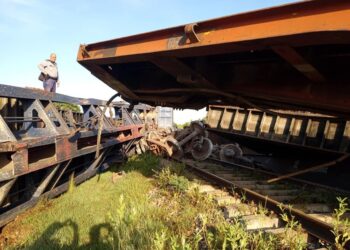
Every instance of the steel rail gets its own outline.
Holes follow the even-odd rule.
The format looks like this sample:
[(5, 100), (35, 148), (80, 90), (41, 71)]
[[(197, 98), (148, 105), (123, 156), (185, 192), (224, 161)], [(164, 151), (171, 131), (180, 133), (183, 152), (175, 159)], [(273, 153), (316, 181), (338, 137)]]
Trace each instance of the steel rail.
[(324, 168), (335, 166), (337, 164), (342, 162), (350, 156), (349, 154), (344, 154), (344, 155), (335, 160), (320, 164), (314, 165), (316, 166), (306, 167), (305, 169), (284, 175), (273, 178), (267, 181), (267, 183), (271, 183), (279, 181), (286, 179), (288, 179), (295, 176), (300, 175)]
[[(319, 183), (314, 182), (294, 177), (289, 177), (288, 180), (294, 182), (301, 183), (314, 186), (343, 194), (349, 196), (350, 196), (350, 191), (334, 187), (333, 187)], [(209, 158), (210, 161), (216, 162), (221, 164), (224, 166), (238, 167), (260, 173), (272, 176), (279, 176), (279, 174), (277, 173), (272, 172), (256, 168), (251, 167), (236, 163), (227, 162), (212, 158)], [(268, 184), (267, 180), (265, 184)]]
[(218, 176), (214, 174), (199, 168), (193, 163), (187, 161), (183, 161), (189, 168), (203, 177), (218, 184), (218, 185), (227, 187), (232, 188), (241, 192), (245, 194), (247, 198), (254, 201), (258, 203), (266, 204), (267, 208), (273, 211), (277, 214), (280, 214), (282, 209), (287, 212), (291, 215), (294, 216), (297, 221), (301, 223), (302, 227), (311, 235), (317, 238), (331, 243), (335, 243), (335, 237), (331, 231), (334, 228), (329, 224), (310, 216), (302, 211), (298, 209), (293, 208), (283, 203), (276, 201), (272, 199), (267, 196), (262, 195), (250, 189), (246, 188), (236, 185), (232, 182)]

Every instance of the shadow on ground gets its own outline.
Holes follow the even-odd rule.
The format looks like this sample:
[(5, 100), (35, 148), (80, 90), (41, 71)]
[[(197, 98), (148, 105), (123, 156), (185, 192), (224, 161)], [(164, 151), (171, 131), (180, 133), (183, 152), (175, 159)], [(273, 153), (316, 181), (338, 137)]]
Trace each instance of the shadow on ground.
[[(108, 223), (102, 223), (94, 226), (90, 229), (89, 236), (89, 242), (85, 244), (79, 246), (79, 238), (78, 225), (74, 221), (70, 220), (66, 220), (64, 223), (56, 222), (51, 224), (40, 237), (31, 244), (25, 247), (25, 249), (33, 250), (50, 248), (51, 249), (113, 249), (113, 239), (115, 239), (115, 235), (113, 235), (113, 231), (112, 226)], [(64, 243), (59, 239), (60, 235), (59, 231), (63, 229), (64, 230), (72, 230), (72, 235), (71, 239), (67, 240), (68, 242)]]

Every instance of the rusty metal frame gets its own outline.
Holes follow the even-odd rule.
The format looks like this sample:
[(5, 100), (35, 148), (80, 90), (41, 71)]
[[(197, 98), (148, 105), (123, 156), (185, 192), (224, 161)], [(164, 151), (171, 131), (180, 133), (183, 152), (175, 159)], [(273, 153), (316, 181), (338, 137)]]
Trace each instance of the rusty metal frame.
[[(78, 53), (78, 61), (83, 64), (94, 61), (108, 62), (113, 60), (122, 61), (135, 61), (155, 53), (163, 53), (167, 55), (185, 56), (189, 48), (192, 55), (201, 55), (211, 53), (217, 53), (217, 51), (202, 50), (201, 47), (221, 45), (231, 43), (237, 43), (237, 46), (233, 48), (233, 51), (246, 50), (246, 47), (239, 43), (274, 37), (286, 37), (291, 35), (322, 32), (337, 31), (350, 31), (350, 28), (348, 24), (350, 12), (350, 3), (346, 1), (336, 0), (321, 0), (319, 1), (306, 1), (265, 9), (199, 22), (196, 33), (199, 39), (198, 43), (183, 43), (182, 40), (185, 35), (184, 28), (186, 25), (117, 39), (85, 45), (81, 47)], [(270, 46), (267, 44), (263, 43), (255, 46)], [(330, 40), (339, 39), (335, 37), (329, 37)], [(182, 54), (176, 50), (183, 50)], [(296, 40), (294, 45), (299, 45)], [(324, 41), (315, 41), (321, 43)]]
[[(218, 90), (244, 98), (256, 106), (262, 107), (311, 110), (350, 118), (350, 102), (348, 98), (349, 90), (345, 80), (329, 79), (326, 70), (305, 55), (300, 50), (323, 46), (347, 46), (350, 42), (350, 2), (339, 0), (319, 0), (317, 1), (306, 1), (209, 20), (142, 34), (90, 44), (81, 45), (77, 58), (78, 62), (111, 87), (119, 91), (125, 99), (153, 104), (160, 103), (174, 107), (185, 108), (200, 108), (209, 104), (218, 103), (240, 105), (235, 99), (208, 94), (210, 90)], [(246, 57), (249, 53), (256, 53), (256, 62), (248, 62), (249, 66), (257, 67), (250, 73), (245, 71), (228, 73), (220, 78), (214, 74), (220, 72), (209, 62), (213, 56), (224, 55), (232, 55), (232, 58), (243, 53)], [(278, 65), (294, 77), (289, 83), (282, 76), (268, 76), (262, 80), (258, 77), (243, 83), (239, 77), (230, 82), (232, 73), (254, 75), (254, 70), (258, 71), (256, 75), (268, 73), (264, 68), (257, 65), (267, 59), (262, 57), (258, 52), (265, 52), (274, 59), (272, 67)], [(153, 75), (144, 74), (148, 77), (148, 85), (137, 83), (141, 80), (133, 77), (140, 69), (145, 73), (150, 66), (157, 73)], [(197, 67), (196, 62), (202, 59), (208, 60), (206, 68)], [(120, 77), (118, 66), (122, 72), (125, 68), (133, 70)], [(195, 89), (203, 88), (209, 91), (197, 93)], [(178, 89), (177, 93), (167, 90)], [(242, 62), (243, 69), (246, 62)], [(169, 81), (164, 84), (163, 79)]]
[[(83, 99), (31, 89), (27, 89), (0, 84), (0, 204), (0, 225), (27, 208), (31, 204), (33, 205), (44, 192), (57, 190), (56, 185), (61, 185), (63, 176), (77, 168), (85, 177), (78, 177), (84, 179), (93, 175), (101, 162), (103, 162), (113, 149), (114, 154), (121, 149), (122, 144), (136, 141), (142, 137), (141, 130), (144, 126), (136, 112), (133, 116), (129, 114), (133, 109), (147, 111), (150, 106), (140, 104), (132, 106), (122, 102), (113, 102), (106, 108), (115, 110), (109, 113), (109, 117), (101, 113), (107, 103), (101, 100), (91, 99)], [(89, 115), (90, 111), (97, 121), (100, 117), (104, 121), (100, 143), (101, 156), (97, 159), (84, 170), (84, 166), (88, 163), (80, 164), (91, 158), (96, 151), (96, 143), (98, 131), (97, 125), (92, 122)], [(76, 104), (81, 106), (82, 113), (74, 113), (70, 111), (66, 117), (63, 111), (58, 111), (53, 102), (66, 102)], [(26, 186), (27, 191), (18, 191), (19, 186)], [(21, 193), (20, 198), (16, 193)]]
[[(255, 109), (246, 109), (235, 106), (213, 105), (209, 105), (207, 116), (208, 130), (217, 133), (221, 133), (226, 135), (230, 135), (234, 138), (239, 141), (243, 140), (247, 141), (252, 140), (270, 145), (279, 145), (279, 147), (288, 146), (295, 149), (297, 148), (305, 150), (309, 152), (316, 152), (329, 155), (336, 158), (349, 153), (349, 132), (350, 124), (349, 120), (341, 119), (337, 117), (329, 116), (307, 112), (294, 112), (288, 111), (271, 114)], [(286, 122), (283, 127), (283, 132), (278, 134), (275, 129), (278, 119), (285, 119)], [(314, 128), (315, 136), (309, 135), (310, 125), (313, 121), (319, 124)], [(328, 138), (329, 123), (335, 125), (335, 129), (333, 133), (333, 137)], [(300, 127), (296, 130), (296, 134), (291, 133), (294, 129), (293, 124), (297, 119), (300, 123)], [(249, 118), (254, 112), (256, 123), (250, 123)], [(268, 115), (270, 122), (265, 124), (265, 119)], [(238, 119), (237, 115), (241, 115), (243, 120)], [(266, 126), (267, 131), (263, 131), (263, 126)], [(248, 126), (251, 126), (251, 130), (247, 131)], [(240, 129), (235, 126), (241, 124)], [(226, 122), (225, 127), (222, 123)]]
[(273, 51), (274, 51), (278, 54), (300, 72), (312, 81), (323, 83), (321, 82), (326, 82), (326, 80), (322, 74), (312, 65), (296, 51), (296, 50), (289, 46), (284, 45), (280, 45), (278, 46), (272, 46)]

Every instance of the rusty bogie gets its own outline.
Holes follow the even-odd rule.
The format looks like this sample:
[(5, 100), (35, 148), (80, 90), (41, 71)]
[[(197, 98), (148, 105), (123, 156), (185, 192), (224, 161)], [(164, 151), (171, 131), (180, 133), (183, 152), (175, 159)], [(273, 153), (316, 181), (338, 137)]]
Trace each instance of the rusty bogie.
[(167, 146), (170, 150), (169, 151), (169, 156), (170, 156), (175, 159), (181, 159), (184, 155), (184, 153), (182, 147), (177, 140), (171, 137), (169, 138), (167, 138), (166, 142)]
[(191, 151), (192, 157), (196, 160), (201, 161), (205, 160), (211, 156), (213, 149), (213, 145), (210, 139), (206, 138), (203, 138), (199, 141), (194, 143)]
[(235, 160), (235, 159), (239, 159), (243, 156), (243, 152), (242, 150), (237, 143), (235, 144), (231, 144), (223, 145), (220, 150), (219, 155), (220, 160), (227, 162), (231, 162)]

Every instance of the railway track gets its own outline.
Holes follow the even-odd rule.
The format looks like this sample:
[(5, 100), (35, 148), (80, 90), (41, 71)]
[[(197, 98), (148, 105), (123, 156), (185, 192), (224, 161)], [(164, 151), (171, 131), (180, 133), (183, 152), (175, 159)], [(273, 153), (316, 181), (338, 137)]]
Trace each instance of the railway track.
[[(350, 192), (310, 182), (306, 182), (300, 179), (286, 180), (277, 183), (266, 183), (268, 179), (275, 175), (266, 171), (252, 168), (237, 164), (211, 159), (204, 162), (198, 162), (186, 159), (182, 161), (196, 174), (210, 182), (232, 191), (231, 194), (238, 194), (248, 202), (252, 202), (270, 211), (274, 216), (269, 219), (265, 219), (265, 226), (261, 226), (265, 231), (272, 232), (278, 232), (282, 230), (283, 220), (281, 216), (285, 214), (299, 222), (308, 235), (308, 241), (315, 242), (319, 240), (332, 245), (335, 241), (335, 237), (331, 230), (333, 230), (333, 210), (337, 206), (336, 197), (348, 197)], [(218, 198), (218, 203), (225, 204), (225, 212), (227, 217), (234, 217), (238, 215), (246, 217), (250, 221), (254, 220), (254, 210), (241, 205), (237, 205), (231, 195), (225, 195)], [(247, 229), (257, 229), (256, 226), (248, 226), (252, 224), (248, 222)], [(349, 249), (349, 243), (345, 246)]]
[[(288, 217), (299, 222), (311, 238), (335, 244), (336, 235), (344, 233), (338, 229), (334, 234), (334, 223), (340, 220), (334, 221), (334, 210), (340, 204), (337, 198), (350, 197), (350, 191), (339, 188), (344, 185), (329, 186), (335, 184), (326, 182), (321, 178), (314, 178), (312, 171), (323, 169), (337, 165), (350, 157), (347, 153), (341, 153), (339, 158), (325, 160), (324, 154), (307, 154), (293, 155), (294, 166), (299, 161), (320, 162), (310, 167), (300, 168), (296, 171), (290, 171), (290, 162), (284, 163), (283, 159), (279, 164), (272, 148), (265, 146), (264, 151), (270, 153), (265, 155), (272, 163), (266, 162), (262, 163), (253, 157), (259, 154), (259, 151), (250, 155), (248, 147), (242, 150), (239, 144), (227, 137), (223, 137), (206, 130), (202, 122), (195, 121), (187, 128), (174, 134), (150, 133), (145, 137), (151, 151), (157, 154), (166, 155), (174, 159), (182, 161), (198, 174), (212, 182), (230, 189), (258, 205), (267, 209), (277, 215), (286, 213)], [(184, 158), (186, 155), (191, 156), (195, 161)], [(284, 169), (288, 174), (281, 174), (280, 169)], [(276, 221), (273, 227), (277, 227), (280, 223)], [(274, 169), (273, 173), (265, 169)], [(219, 144), (225, 142), (231, 144)], [(236, 208), (232, 208), (234, 214)], [(298, 144), (298, 148), (303, 147)]]

